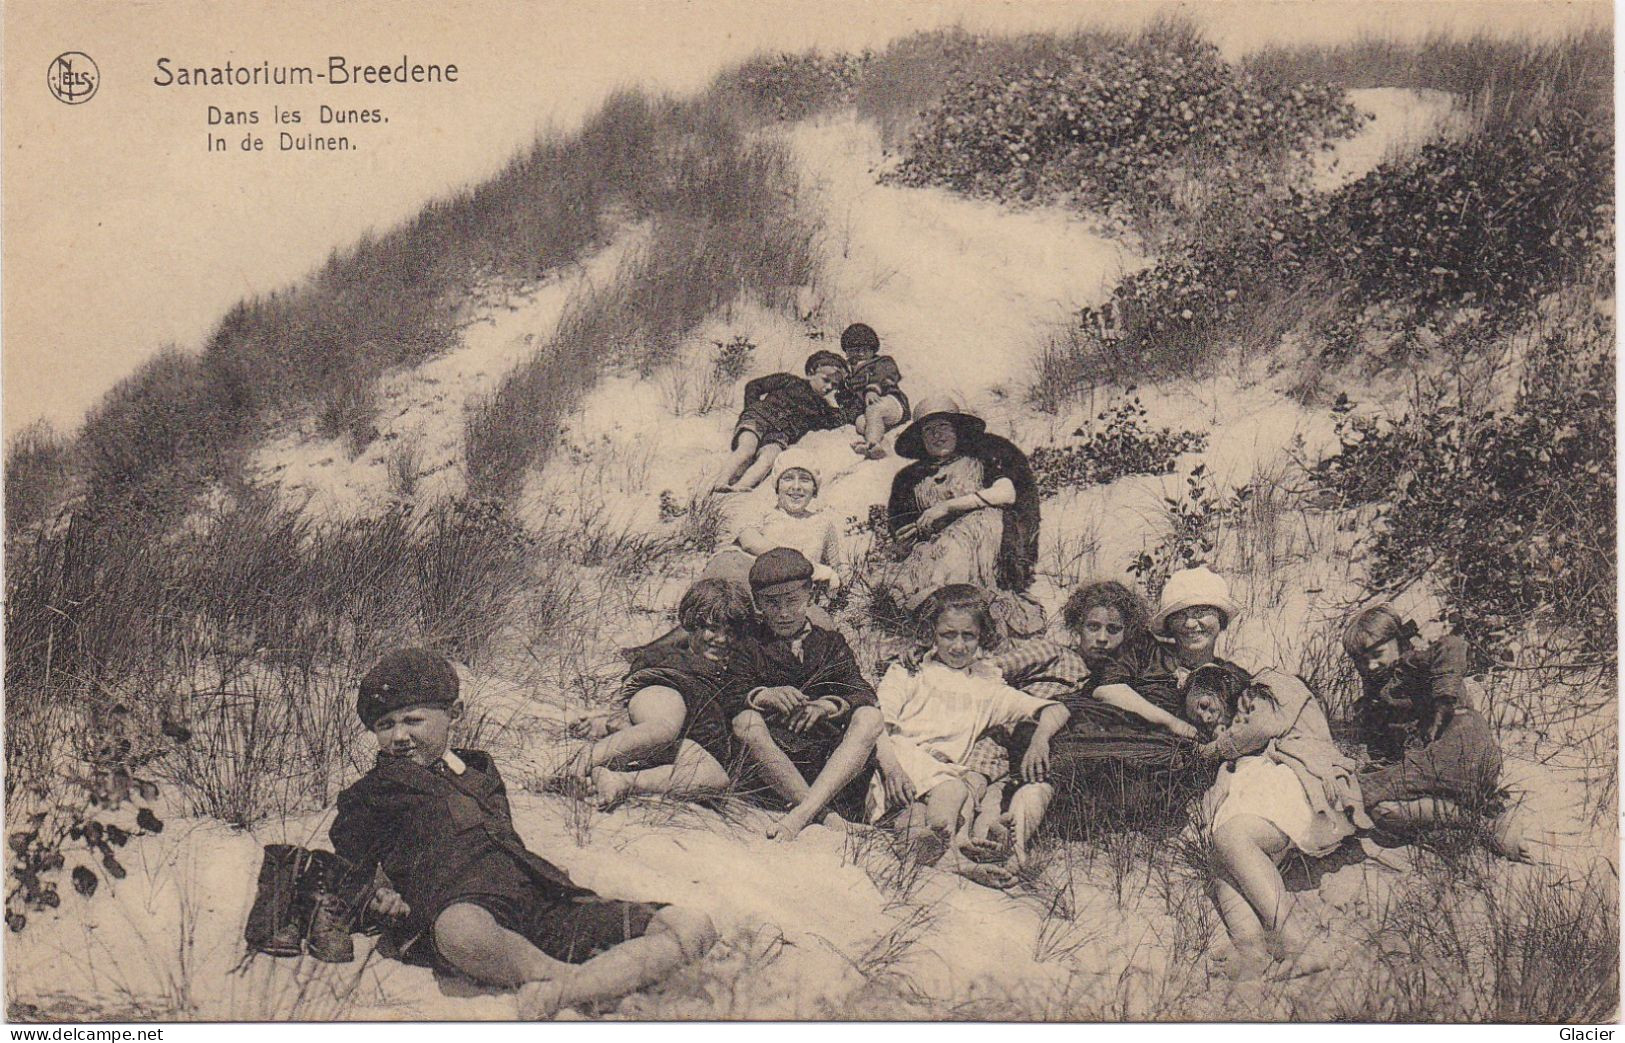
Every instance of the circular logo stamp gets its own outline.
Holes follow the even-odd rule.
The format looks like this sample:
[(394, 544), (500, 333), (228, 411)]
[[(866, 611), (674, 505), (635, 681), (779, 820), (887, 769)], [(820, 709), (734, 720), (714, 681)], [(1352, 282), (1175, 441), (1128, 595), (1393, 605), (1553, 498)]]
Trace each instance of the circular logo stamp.
[(51, 92), (58, 100), (68, 104), (83, 104), (96, 94), (100, 81), (99, 69), (91, 58), (82, 52), (70, 51), (58, 56), (51, 62), (47, 72), (47, 85)]

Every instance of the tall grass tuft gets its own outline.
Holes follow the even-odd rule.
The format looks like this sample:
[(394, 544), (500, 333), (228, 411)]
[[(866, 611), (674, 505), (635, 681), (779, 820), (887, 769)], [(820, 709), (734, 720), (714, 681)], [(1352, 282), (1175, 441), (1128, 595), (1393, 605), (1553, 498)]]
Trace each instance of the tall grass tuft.
[(815, 272), (814, 225), (800, 215), (793, 202), (795, 186), (787, 153), (779, 143), (749, 140), (701, 103), (670, 106), (639, 201), (655, 222), (652, 240), (644, 250), (628, 257), (610, 282), (570, 301), (551, 341), (508, 376), (496, 390), (471, 407), (465, 427), (465, 459), (470, 490), (483, 497), (513, 497), (529, 468), (545, 460), (553, 449), (561, 419), (596, 380), (604, 364), (628, 364), (646, 376), (673, 358), (682, 342), (712, 312), (749, 293), (773, 305), (792, 302), (795, 289), (810, 282)]

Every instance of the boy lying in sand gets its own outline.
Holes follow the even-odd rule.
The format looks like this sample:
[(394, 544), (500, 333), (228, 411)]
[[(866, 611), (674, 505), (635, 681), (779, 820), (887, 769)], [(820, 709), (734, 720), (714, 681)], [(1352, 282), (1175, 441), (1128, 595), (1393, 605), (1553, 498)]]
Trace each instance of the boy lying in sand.
[[(607, 899), (574, 884), (564, 871), (527, 850), (513, 827), (503, 781), (488, 753), (449, 749), (449, 728), (462, 712), (457, 674), (443, 657), (417, 648), (387, 654), (361, 681), (357, 710), (380, 746), (376, 765), (340, 795), (330, 837), (343, 874), (339, 893), (350, 898), (350, 909), (368, 909), (395, 922), (389, 933), (402, 954), (489, 985), (517, 987), (521, 1017), (548, 1017), (563, 1007), (623, 995), (650, 984), (708, 951), (717, 938), (709, 917), (695, 909)], [(388, 877), (388, 887), (375, 886), (379, 869)]]
[(793, 445), (811, 431), (833, 429), (843, 425), (843, 415), (829, 397), (847, 374), (846, 360), (830, 351), (817, 351), (805, 361), (805, 379), (789, 373), (775, 373), (749, 380), (744, 390), (744, 407), (736, 423), (729, 461), (713, 487), (716, 492), (742, 492), (755, 488), (771, 471), (774, 460), (785, 449)]

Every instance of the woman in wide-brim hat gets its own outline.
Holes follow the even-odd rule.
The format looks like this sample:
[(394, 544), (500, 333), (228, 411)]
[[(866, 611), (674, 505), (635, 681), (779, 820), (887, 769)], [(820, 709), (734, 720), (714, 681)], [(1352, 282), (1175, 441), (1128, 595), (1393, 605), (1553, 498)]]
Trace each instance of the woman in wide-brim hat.
[(896, 453), (913, 461), (894, 476), (888, 504), (889, 529), (906, 556), (886, 585), (897, 601), (910, 612), (935, 590), (952, 583), (969, 583), (1010, 595), (997, 599), (1007, 630), (1021, 637), (1043, 630), (1043, 614), (1036, 602), (1018, 596), (1030, 587), (1038, 550), (1039, 498), (1031, 467), (1024, 453), (1007, 439), (988, 433), (983, 420), (950, 395), (920, 401), (915, 420), (897, 437)]

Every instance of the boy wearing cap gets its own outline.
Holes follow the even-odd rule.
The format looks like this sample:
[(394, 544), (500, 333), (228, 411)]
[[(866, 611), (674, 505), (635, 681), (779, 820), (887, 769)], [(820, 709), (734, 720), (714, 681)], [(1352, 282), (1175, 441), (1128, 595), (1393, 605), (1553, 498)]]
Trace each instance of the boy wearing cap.
[(768, 832), (768, 836), (791, 841), (833, 801), (839, 811), (860, 815), (876, 742), (884, 726), (872, 686), (865, 680), (843, 635), (810, 622), (813, 566), (801, 552), (781, 546), (760, 555), (750, 569), (749, 580), (760, 619), (741, 646), (728, 696), (734, 733), (770, 786), (793, 806)]
[(873, 328), (863, 323), (853, 323), (844, 330), (841, 337), (841, 346), (847, 365), (836, 394), (846, 422), (854, 424), (860, 437), (851, 444), (854, 451), (871, 459), (880, 459), (886, 455), (881, 444), (886, 433), (909, 419), (910, 411), (907, 396), (900, 390), (901, 373), (893, 357), (879, 354), (880, 340)]
[(778, 454), (812, 431), (839, 428), (844, 422), (841, 412), (828, 398), (846, 375), (846, 361), (831, 351), (817, 351), (805, 361), (805, 379), (789, 373), (775, 373), (749, 380), (744, 391), (744, 406), (735, 427), (728, 466), (713, 489), (721, 493), (752, 490), (769, 473)]
[[(526, 849), (514, 828), (502, 779), (487, 752), (449, 749), (449, 728), (462, 714), (456, 673), (443, 657), (419, 648), (387, 654), (361, 681), (357, 710), (380, 745), (376, 766), (340, 794), (330, 837), (342, 871), (340, 893), (351, 898), (350, 909), (366, 909), (394, 922), (389, 932), (401, 953), (493, 986), (518, 987), (521, 1016), (545, 1018), (565, 1006), (622, 995), (647, 985), (709, 950), (716, 935), (705, 913), (670, 906), (606, 899), (573, 883), (565, 872)], [(380, 869), (389, 885), (375, 884)]]

